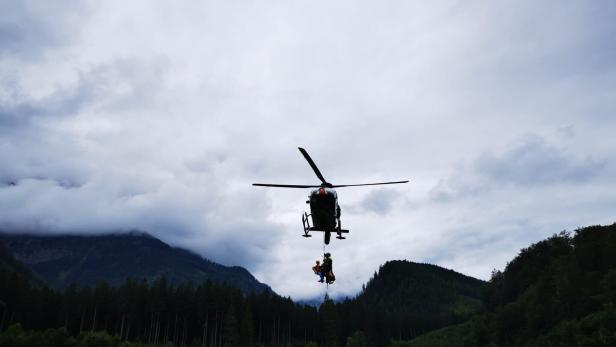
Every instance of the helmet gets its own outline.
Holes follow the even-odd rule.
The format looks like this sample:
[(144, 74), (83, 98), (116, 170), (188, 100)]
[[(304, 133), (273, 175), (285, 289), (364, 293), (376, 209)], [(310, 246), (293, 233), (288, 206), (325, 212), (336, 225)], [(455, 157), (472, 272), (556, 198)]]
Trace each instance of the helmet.
[(323, 255), (327, 258), (328, 258), (332, 255), (330, 253), (326, 253)]

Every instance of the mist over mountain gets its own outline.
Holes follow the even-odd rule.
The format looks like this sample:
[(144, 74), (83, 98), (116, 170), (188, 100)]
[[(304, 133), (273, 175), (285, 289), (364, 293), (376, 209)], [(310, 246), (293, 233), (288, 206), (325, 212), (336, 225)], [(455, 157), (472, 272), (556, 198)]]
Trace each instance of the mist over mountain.
[(171, 246), (145, 233), (132, 232), (115, 234), (92, 236), (66, 235), (59, 236), (49, 235), (17, 234), (1, 233), (0, 239), (17, 260), (26, 265), (50, 286), (56, 289), (64, 289), (72, 283), (82, 286), (93, 286), (102, 279), (113, 286), (120, 286), (127, 278), (153, 280), (163, 276), (172, 284), (181, 284), (189, 282), (197, 284), (207, 281), (227, 284), (238, 288), (245, 292), (259, 292), (270, 290), (268, 286), (255, 279), (246, 269), (237, 266), (229, 267), (215, 263), (189, 251)]

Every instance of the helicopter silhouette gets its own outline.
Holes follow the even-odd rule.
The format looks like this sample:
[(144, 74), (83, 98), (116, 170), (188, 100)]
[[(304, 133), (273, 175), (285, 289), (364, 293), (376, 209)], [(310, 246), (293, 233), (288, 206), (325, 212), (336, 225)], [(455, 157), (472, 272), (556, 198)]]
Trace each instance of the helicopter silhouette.
[[(342, 229), (341, 217), (341, 212), (335, 188), (358, 186), (382, 185), (408, 183), (408, 180), (400, 181), (356, 184), (335, 185), (327, 182), (314, 162), (305, 149), (298, 147), (299, 150), (307, 161), (321, 182), (321, 185), (302, 185), (280, 184), (253, 183), (253, 186), (284, 188), (313, 188), (306, 203), (310, 205), (310, 215), (306, 211), (302, 216), (302, 221), (304, 232), (303, 237), (311, 237), (310, 231), (317, 231), (324, 232), (324, 242), (326, 245), (330, 243), (331, 233), (337, 233), (337, 239), (346, 239), (342, 235), (350, 232), (346, 229)], [(312, 224), (309, 222), (312, 218)]]

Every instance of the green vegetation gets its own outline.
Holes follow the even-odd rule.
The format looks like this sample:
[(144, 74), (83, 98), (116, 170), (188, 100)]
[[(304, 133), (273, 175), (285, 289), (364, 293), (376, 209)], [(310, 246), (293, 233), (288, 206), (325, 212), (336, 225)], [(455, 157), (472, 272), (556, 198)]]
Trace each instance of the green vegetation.
[(472, 337), (472, 332), (468, 329), (471, 328), (471, 324), (467, 323), (463, 323), (461, 324), (455, 325), (427, 333), (416, 338), (410, 341), (396, 341), (392, 347), (454, 347), (475, 346)]
[[(312, 341), (321, 346), (345, 346), (348, 336), (350, 344), (373, 346), (388, 346), (392, 338), (409, 339), (422, 333), (464, 320), (470, 312), (475, 312), (482, 282), (436, 266), (402, 261), (385, 263), (367, 285), (363, 293), (355, 298), (336, 303), (328, 299), (318, 308), (296, 304), (269, 291), (251, 293), (220, 283), (207, 281), (197, 286), (190, 284), (175, 285), (164, 277), (154, 280), (129, 280), (118, 286), (112, 286), (103, 281), (92, 286), (80, 287), (73, 284), (61, 291), (41, 285), (32, 285), (29, 278), (14, 271), (0, 271), (0, 298), (6, 305), (0, 305), (0, 331), (15, 323), (21, 323), (23, 327), (35, 331), (63, 328), (73, 337), (89, 332), (105, 332), (122, 340), (158, 345), (170, 343), (174, 345), (206, 344), (210, 346), (285, 346), (291, 344), (303, 345)], [(65, 253), (57, 254), (53, 251), (44, 254), (59, 261), (43, 260), (57, 272), (61, 270), (60, 264), (66, 261)], [(143, 240), (141, 235), (140, 244), (155, 242), (163, 249), (168, 246), (151, 239)], [(103, 246), (97, 246), (95, 253), (104, 258)], [(37, 253), (28, 254), (29, 259), (39, 259)], [(75, 272), (76, 266), (71, 263), (69, 272)], [(23, 252), (32, 251), (23, 247), (17, 247)], [(137, 236), (129, 236), (132, 243)], [(44, 247), (36, 240), (36, 247)], [(410, 310), (399, 310), (406, 305)]]
[(26, 266), (20, 262), (16, 260), (6, 247), (0, 241), (0, 271), (5, 272), (14, 272), (18, 274), (22, 277), (27, 279), (31, 284), (39, 286), (44, 286), (43, 282)]
[(442, 329), (417, 338), (402, 346), (416, 347), (429, 346), (616, 346), (616, 224), (609, 226), (594, 226), (576, 230), (574, 234), (563, 232), (523, 249), (518, 256), (509, 263), (503, 272), (495, 271), (483, 294), (486, 312), (476, 316), (465, 324)]
[[(348, 302), (338, 305), (327, 299), (320, 308), (295, 304), (290, 299), (281, 297), (269, 292), (246, 295), (236, 288), (210, 282), (195, 286), (191, 284), (172, 286), (163, 278), (154, 282), (129, 280), (118, 288), (111, 287), (104, 282), (100, 282), (93, 288), (82, 288), (72, 285), (61, 293), (47, 287), (31, 286), (26, 279), (15, 272), (0, 272), (0, 341), (4, 341), (2, 346), (36, 346), (41, 341), (48, 341), (48, 335), (60, 334), (58, 346), (111, 346), (154, 345), (235, 347), (256, 346), (343, 346), (347, 329), (360, 330), (364, 322), (360, 319), (359, 326), (347, 325), (343, 318), (351, 307), (369, 322), (377, 320), (376, 311)], [(389, 341), (388, 328), (389, 321), (384, 320), (366, 336), (372, 341)]]
[(563, 232), (522, 250), (502, 272), (496, 270), (487, 284), (469, 277), (431, 265), (399, 261), (388, 262), (381, 267), (359, 296), (336, 303), (327, 298), (319, 308), (297, 304), (268, 291), (250, 294), (220, 283), (205, 282), (197, 286), (191, 284), (171, 285), (164, 277), (154, 281), (128, 281), (115, 288), (101, 282), (91, 288), (72, 285), (60, 292), (41, 285), (31, 284), (32, 278), (14, 270), (22, 267), (16, 263), (0, 270), (0, 346), (133, 346), (158, 345), (226, 347), (287, 346), (336, 347), (414, 347), (437, 346), (459, 347), (482, 346), (616, 346), (616, 224), (604, 227), (597, 226), (576, 230), (573, 235)]
[(366, 335), (361, 331), (357, 331), (352, 335), (347, 338), (346, 347), (368, 347), (368, 341)]
[(20, 324), (10, 325), (7, 330), (0, 334), (0, 347), (147, 347), (152, 345), (147, 345), (125, 341), (121, 341), (117, 336), (112, 336), (105, 332), (85, 332), (76, 337), (71, 336), (65, 328), (53, 329), (48, 329), (42, 332), (38, 331), (24, 330)]
[(405, 317), (399, 322), (400, 327), (391, 333), (400, 339), (410, 337), (445, 326), (465, 321), (472, 315), (482, 310), (481, 295), (481, 290), (485, 282), (453, 271), (429, 264), (422, 264), (406, 261), (390, 261), (385, 263), (368, 283), (357, 299), (365, 305), (378, 307), (388, 313), (390, 317)]

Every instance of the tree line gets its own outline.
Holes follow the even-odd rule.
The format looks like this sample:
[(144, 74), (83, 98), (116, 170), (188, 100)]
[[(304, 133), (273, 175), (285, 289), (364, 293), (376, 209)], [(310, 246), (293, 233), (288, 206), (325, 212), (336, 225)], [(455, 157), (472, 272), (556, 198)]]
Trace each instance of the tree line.
[[(0, 338), (12, 330), (12, 335), (35, 334), (51, 329), (64, 329), (68, 335), (76, 337), (94, 333), (105, 333), (116, 338), (118, 342), (127, 341), (151, 345), (227, 347), (252, 346), (345, 346), (347, 338), (357, 331), (365, 331), (366, 343), (376, 346), (388, 346), (391, 335), (391, 328), (394, 324), (384, 312), (365, 307), (351, 298), (339, 304), (327, 298), (320, 307), (296, 304), (289, 298), (283, 298), (271, 292), (245, 295), (238, 289), (221, 284), (209, 282), (198, 285), (188, 284), (171, 286), (164, 277), (151, 283), (129, 279), (122, 286), (114, 288), (102, 281), (92, 288), (72, 285), (63, 291), (56, 291), (46, 286), (34, 285), (15, 272), (0, 271)], [(17, 322), (21, 330), (21, 334), (15, 334)]]
[[(616, 224), (578, 229), (573, 233), (563, 232), (525, 248), (501, 271), (495, 271), (481, 294), (484, 310), (468, 319), (456, 312), (461, 308), (457, 293), (469, 298), (474, 296), (468, 281), (449, 285), (427, 280), (413, 280), (404, 285), (403, 278), (416, 278), (422, 272), (399, 263), (387, 264), (368, 283), (361, 295), (335, 303), (327, 298), (318, 308), (299, 304), (270, 292), (245, 295), (238, 289), (217, 283), (170, 285), (164, 277), (152, 282), (129, 280), (119, 287), (112, 287), (102, 281), (92, 288), (72, 285), (62, 291), (55, 291), (44, 285), (36, 284), (14, 271), (0, 270), (0, 346), (16, 346), (14, 336), (70, 336), (77, 344), (100, 339), (114, 343), (110, 345), (131, 344), (210, 347), (297, 346), (355, 347), (422, 346), (616, 346)], [(454, 308), (436, 312), (425, 309), (432, 305), (427, 301), (442, 298)], [(438, 328), (457, 323), (451, 327), (427, 333)], [(427, 271), (425, 276), (435, 276), (435, 271)], [(441, 290), (447, 295), (433, 296)]]
[(555, 347), (562, 346), (616, 346), (616, 224), (606, 226), (594, 226), (578, 229), (573, 232), (561, 232), (521, 250), (503, 271), (494, 271), (488, 284), (483, 290), (484, 312), (475, 316), (465, 323), (433, 332), (403, 344), (397, 344), (402, 347), (445, 346), (451, 347), (494, 346), (510, 347), (521, 346)]

